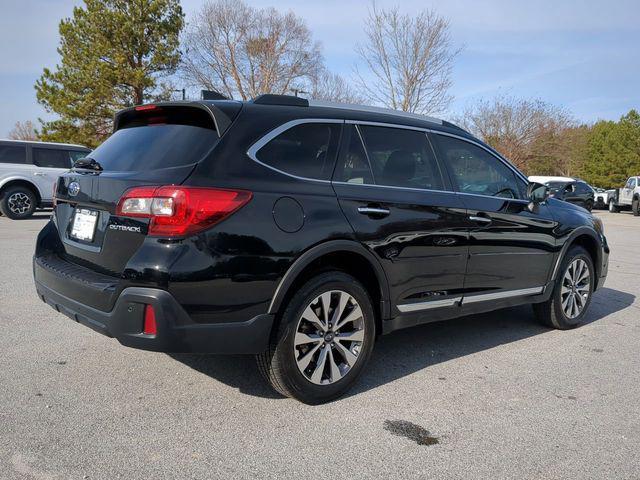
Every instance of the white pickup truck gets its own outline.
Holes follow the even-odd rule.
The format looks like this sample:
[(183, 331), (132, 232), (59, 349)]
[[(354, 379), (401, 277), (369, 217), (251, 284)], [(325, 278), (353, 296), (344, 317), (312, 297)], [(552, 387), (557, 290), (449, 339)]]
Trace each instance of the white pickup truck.
[(616, 213), (623, 209), (626, 210), (631, 209), (635, 217), (640, 215), (640, 177), (635, 176), (629, 178), (623, 188), (607, 190), (609, 207), (609, 211)]

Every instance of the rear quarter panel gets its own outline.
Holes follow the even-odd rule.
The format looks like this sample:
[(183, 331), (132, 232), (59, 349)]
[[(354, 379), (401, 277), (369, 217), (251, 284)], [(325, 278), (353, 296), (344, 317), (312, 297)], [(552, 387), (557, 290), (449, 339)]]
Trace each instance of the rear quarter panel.
[[(252, 110), (247, 104), (233, 125), (221, 139), (214, 157), (200, 164), (184, 184), (195, 186), (243, 189), (253, 192), (253, 199), (240, 210), (205, 233), (184, 241), (184, 247), (167, 268), (168, 289), (185, 307), (195, 321), (208, 323), (242, 321), (267, 312), (272, 298), (280, 281), (293, 263), (303, 252), (320, 243), (336, 239), (353, 239), (353, 232), (342, 213), (332, 186), (329, 182), (298, 179), (273, 170), (252, 160), (246, 153), (251, 145), (274, 128), (295, 118), (296, 110), (264, 107)], [(274, 220), (275, 203), (284, 198), (292, 199), (300, 207), (288, 215), (300, 216), (302, 225), (296, 231), (285, 231)], [(300, 115), (304, 117), (305, 110), (300, 109)]]

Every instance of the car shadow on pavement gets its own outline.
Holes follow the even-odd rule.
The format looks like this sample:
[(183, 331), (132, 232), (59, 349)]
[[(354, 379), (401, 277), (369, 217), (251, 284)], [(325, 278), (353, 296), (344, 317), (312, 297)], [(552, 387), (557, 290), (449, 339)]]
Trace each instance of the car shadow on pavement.
[[(380, 337), (376, 343), (371, 359), (361, 378), (345, 396), (352, 396), (377, 387), (437, 364), (551, 331), (551, 329), (536, 323), (531, 306), (520, 306), (483, 314), (468, 316), (457, 319), (421, 325)], [(172, 354), (171, 357), (185, 365), (237, 389), (244, 394), (268, 398), (283, 398), (269, 387), (259, 374), (255, 361), (252, 356), (241, 356)], [(604, 288), (595, 293), (587, 318), (583, 325), (592, 323), (633, 304), (635, 296), (625, 292)]]

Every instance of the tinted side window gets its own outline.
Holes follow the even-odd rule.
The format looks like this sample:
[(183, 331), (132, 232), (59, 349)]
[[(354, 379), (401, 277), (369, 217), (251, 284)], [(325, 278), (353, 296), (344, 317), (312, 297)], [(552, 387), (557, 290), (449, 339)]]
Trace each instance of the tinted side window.
[(309, 178), (326, 180), (330, 179), (334, 166), (341, 124), (327, 123), (304, 123), (293, 127), (278, 135), (257, 151), (256, 158), (261, 162), (269, 166), (292, 175)]
[(65, 169), (69, 169), (71, 166), (69, 151), (56, 149), (33, 148), (33, 161), (36, 166), (43, 167)]
[(26, 147), (17, 145), (0, 145), (0, 163), (7, 163), (24, 164), (27, 162), (26, 157)]
[(369, 164), (359, 133), (353, 125), (348, 125), (344, 138), (347, 139), (347, 143), (342, 152), (340, 161), (336, 171), (335, 179), (338, 181), (357, 184), (373, 184), (373, 178)]
[(443, 180), (434, 155), (425, 133), (419, 131), (397, 128), (370, 126), (360, 126), (366, 148), (376, 184), (380, 185), (439, 190), (444, 190)]
[(580, 182), (579, 182), (575, 185), (577, 185), (577, 192), (581, 194), (586, 194), (590, 193), (590, 189), (587, 184)]
[(501, 161), (487, 151), (471, 143), (455, 138), (442, 135), (435, 135), (442, 155), (451, 171), (453, 180), (457, 185), (459, 191), (466, 193), (509, 198), (521, 198), (521, 190), (514, 172)]

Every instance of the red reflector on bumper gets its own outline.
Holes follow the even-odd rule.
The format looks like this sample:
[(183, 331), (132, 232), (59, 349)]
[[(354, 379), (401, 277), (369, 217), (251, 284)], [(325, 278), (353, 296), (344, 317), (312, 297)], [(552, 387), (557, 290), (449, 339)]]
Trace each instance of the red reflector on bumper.
[(143, 333), (147, 335), (156, 335), (157, 331), (155, 312), (151, 305), (146, 305), (145, 309), (144, 318)]

